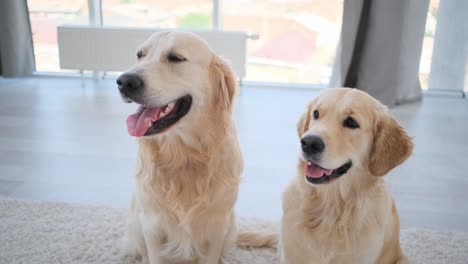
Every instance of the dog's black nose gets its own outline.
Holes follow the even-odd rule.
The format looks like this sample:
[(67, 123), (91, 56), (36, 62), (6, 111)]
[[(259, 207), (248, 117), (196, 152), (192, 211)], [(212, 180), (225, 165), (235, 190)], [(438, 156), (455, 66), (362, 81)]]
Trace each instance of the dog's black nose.
[(301, 147), (304, 153), (310, 155), (318, 154), (324, 151), (325, 147), (325, 144), (323, 140), (319, 136), (315, 135), (307, 135), (301, 139)]
[(117, 80), (116, 82), (118, 86), (119, 91), (126, 95), (130, 94), (143, 87), (143, 81), (137, 74), (133, 73), (125, 73), (121, 75), (120, 75)]

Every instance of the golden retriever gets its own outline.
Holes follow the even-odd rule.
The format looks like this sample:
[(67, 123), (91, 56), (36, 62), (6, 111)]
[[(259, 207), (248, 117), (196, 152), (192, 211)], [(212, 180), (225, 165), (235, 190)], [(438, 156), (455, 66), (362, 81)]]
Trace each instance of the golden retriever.
[(140, 105), (136, 113), (129, 116), (127, 120), (128, 132), (133, 136), (137, 137), (139, 146), (136, 177), (136, 189), (134, 193), (124, 241), (128, 253), (140, 255), (145, 263), (155, 264), (172, 263), (192, 263), (215, 264), (222, 263), (224, 250), (233, 242), (236, 232), (234, 210), (243, 163), (232, 116), (232, 107), (237, 87), (235, 78), (230, 67), (209, 48), (206, 42), (193, 34), (180, 32), (163, 32), (152, 35), (137, 51), (138, 63), (120, 76), (117, 81), (120, 93), (125, 102), (134, 102)]
[[(407, 159), (412, 152), (413, 144), (407, 134), (391, 115), (386, 107), (366, 93), (355, 89), (343, 88), (327, 89), (309, 103), (297, 125), (297, 130), (301, 145), (301, 153), (297, 168), (298, 172), (284, 192), (283, 199), (283, 213), (279, 246), (281, 262), (285, 264), (330, 263), (382, 264), (407, 262), (399, 245), (399, 219), (394, 202), (381, 177)], [(240, 246), (276, 246), (273, 234), (252, 233), (247, 232), (239, 236)]]

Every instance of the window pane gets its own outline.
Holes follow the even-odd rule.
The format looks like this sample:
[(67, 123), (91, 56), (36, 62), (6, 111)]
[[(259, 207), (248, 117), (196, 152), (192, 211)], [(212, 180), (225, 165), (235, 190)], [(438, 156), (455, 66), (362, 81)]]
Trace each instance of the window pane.
[(425, 32), (419, 70), (419, 77), (422, 89), (427, 91), (428, 85), (429, 76), (431, 65), (432, 57), (434, 41), (434, 36), (436, 27), (438, 6), (439, 6), (439, 0), (431, 0), (429, 6), (426, 22)]
[(339, 39), (341, 27), (343, 0), (224, 0), (222, 12), (223, 29), (230, 30), (241, 30), (250, 33), (258, 33), (260, 37), (258, 40), (248, 40), (248, 51), (247, 80), (274, 82), (288, 82), (322, 84), (328, 84), (330, 78), (337, 45)]
[(65, 71), (60, 69), (57, 40), (57, 26), (63, 24), (88, 24), (88, 0), (27, 0), (33, 37), (34, 51), (37, 71)]
[(185, 28), (196, 29), (208, 29), (212, 28), (212, 8), (213, 10), (212, 0), (193, 0), (187, 1), (177, 0), (165, 1), (143, 0), (102, 0), (103, 18), (104, 25), (130, 26), (141, 27)]

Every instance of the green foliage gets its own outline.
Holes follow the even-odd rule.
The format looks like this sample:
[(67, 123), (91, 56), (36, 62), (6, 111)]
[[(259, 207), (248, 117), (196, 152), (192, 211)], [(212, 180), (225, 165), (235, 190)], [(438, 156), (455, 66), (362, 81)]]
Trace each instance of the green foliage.
[(431, 29), (427, 29), (425, 32), (424, 36), (427, 37), (434, 37), (434, 34), (432, 30)]
[(209, 14), (203, 13), (189, 13), (184, 16), (180, 18), (180, 25), (178, 25), (182, 28), (199, 29), (209, 29), (211, 24), (211, 17)]
[(434, 6), (432, 9), (431, 7), (429, 11), (432, 16), (432, 17), (436, 19), (437, 18), (438, 10), (438, 6)]

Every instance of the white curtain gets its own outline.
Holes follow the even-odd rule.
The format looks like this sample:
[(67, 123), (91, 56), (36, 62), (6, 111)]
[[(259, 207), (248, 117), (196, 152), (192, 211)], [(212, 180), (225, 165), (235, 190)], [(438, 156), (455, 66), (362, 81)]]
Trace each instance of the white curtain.
[(468, 56), (468, 0), (446, 0), (440, 1), (437, 14), (437, 24), (435, 33), (430, 75), (428, 89), (435, 89), (457, 91), (461, 92), (466, 85), (465, 74)]
[(344, 0), (342, 32), (330, 85), (331, 87), (344, 86), (364, 90), (390, 107), (399, 104), (420, 99), (422, 94), (418, 77), (420, 60), (429, 0), (410, 1), (406, 0)]

